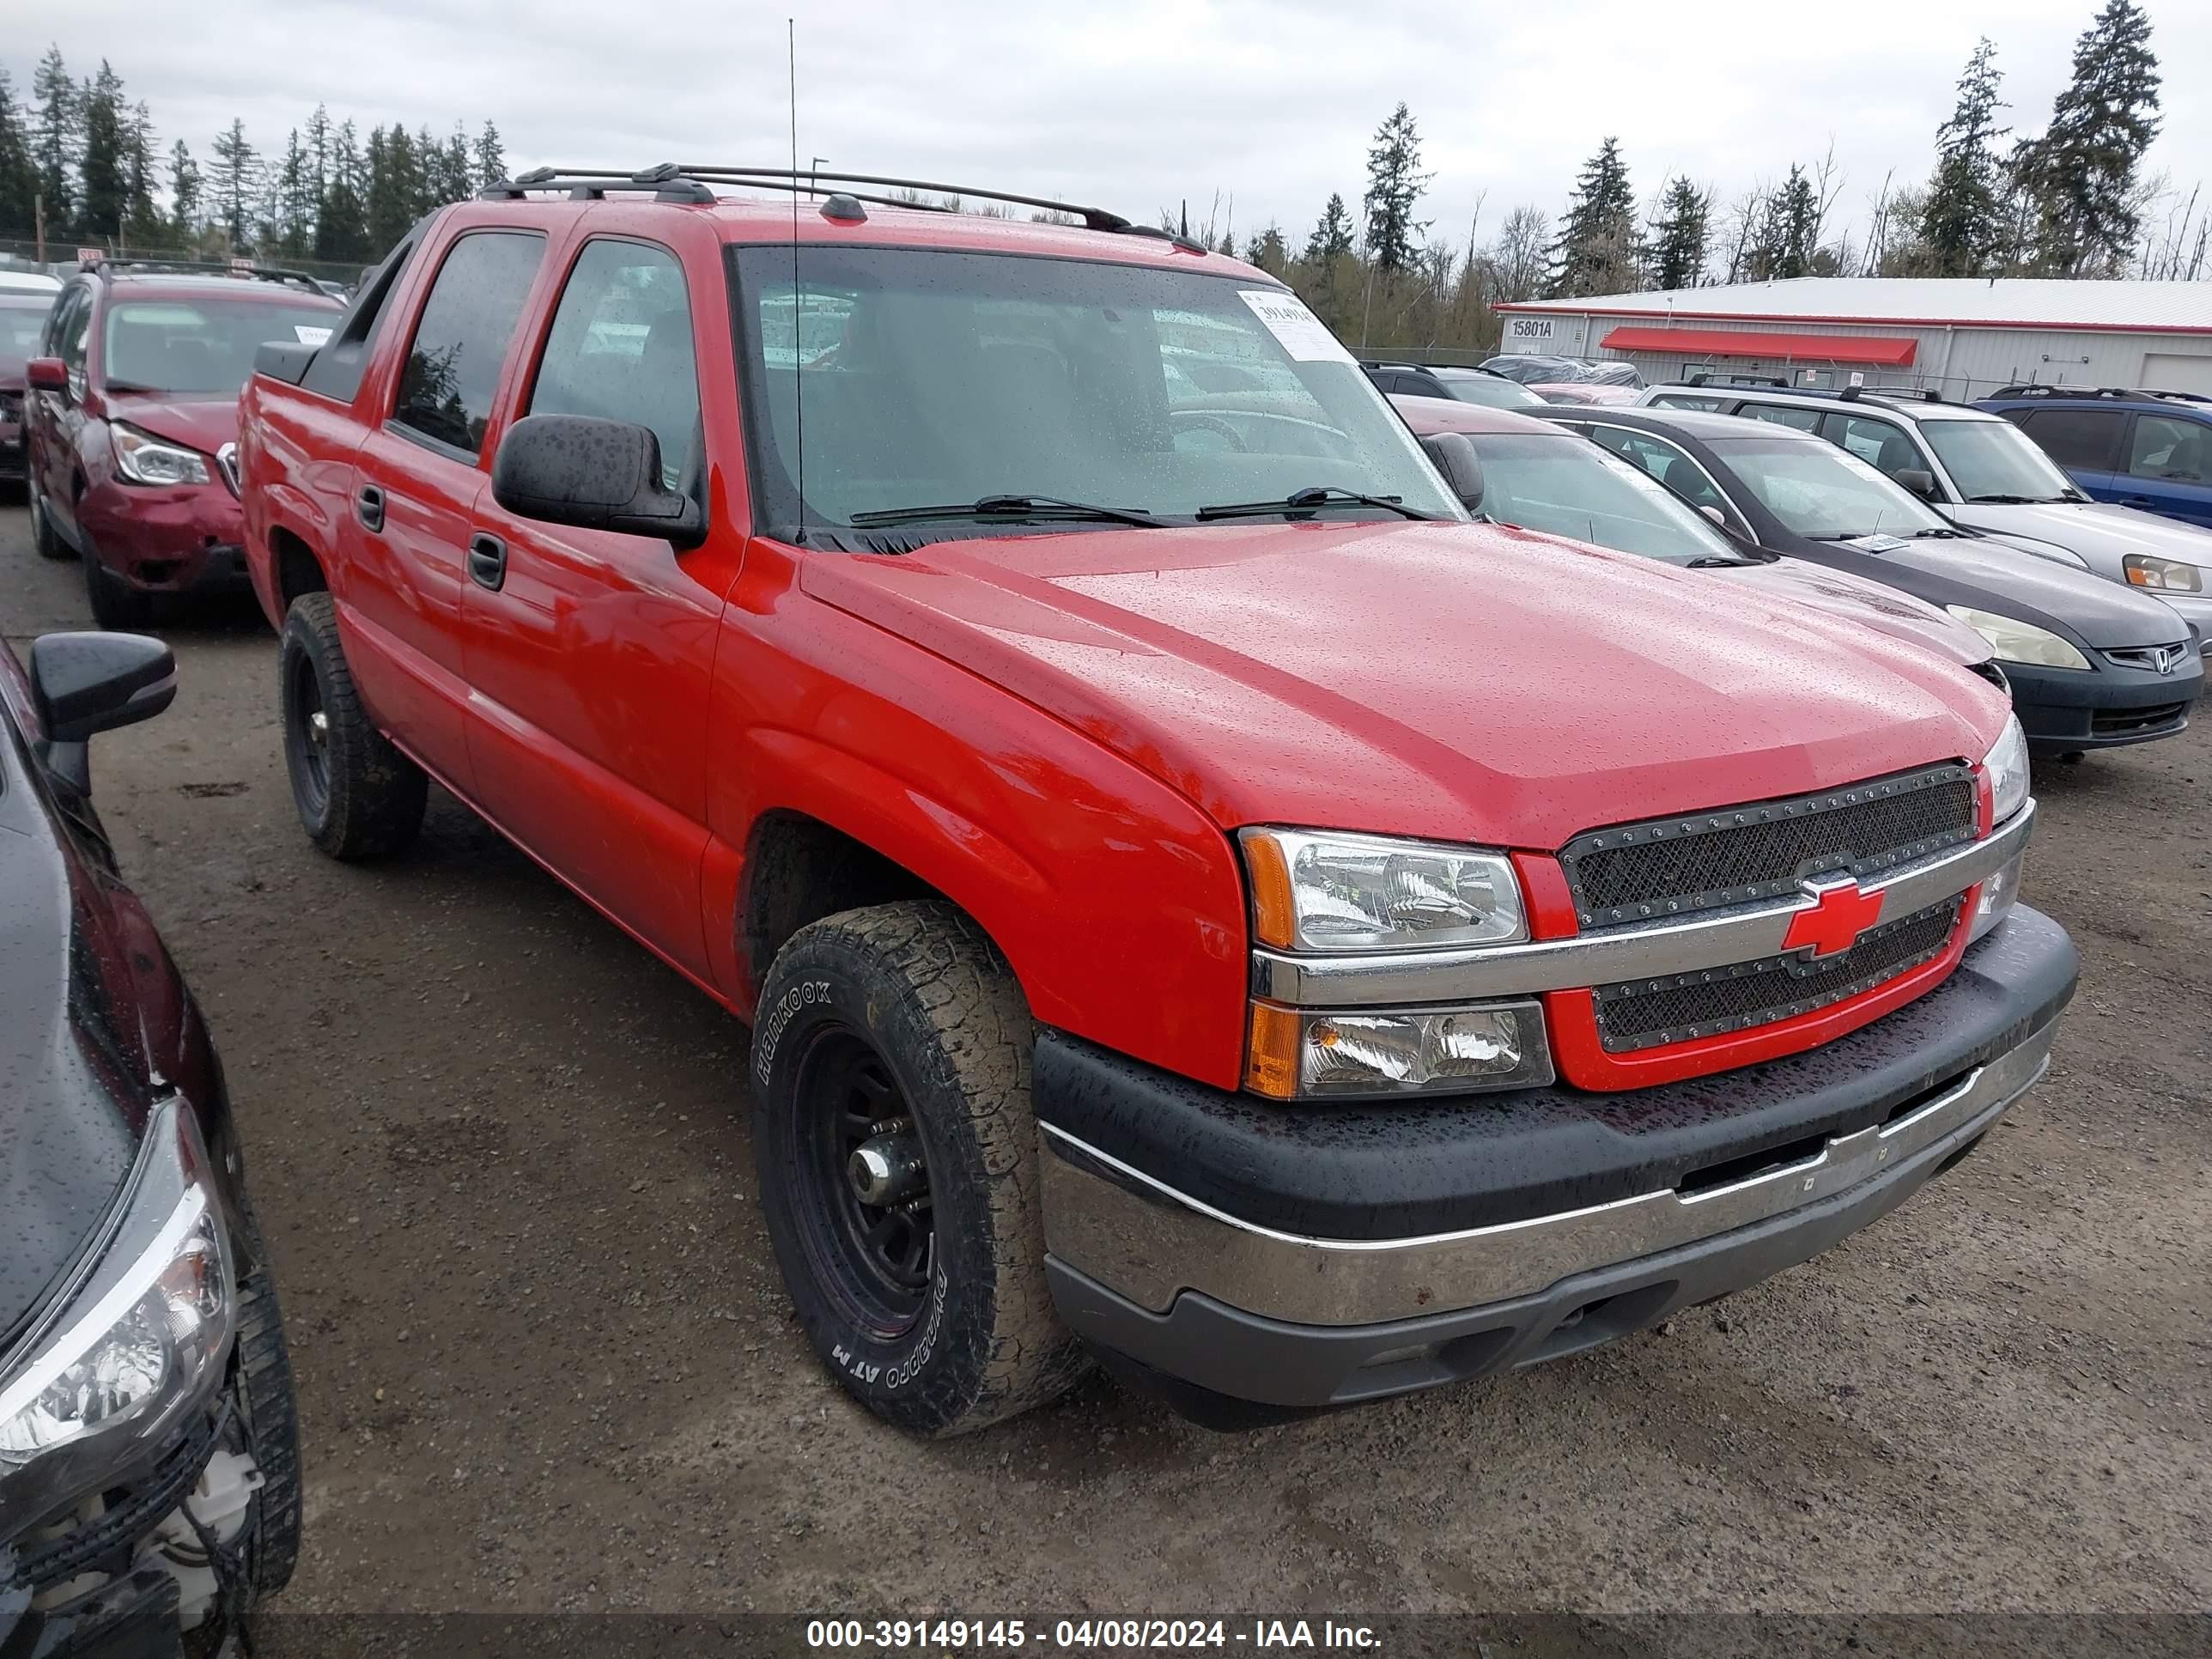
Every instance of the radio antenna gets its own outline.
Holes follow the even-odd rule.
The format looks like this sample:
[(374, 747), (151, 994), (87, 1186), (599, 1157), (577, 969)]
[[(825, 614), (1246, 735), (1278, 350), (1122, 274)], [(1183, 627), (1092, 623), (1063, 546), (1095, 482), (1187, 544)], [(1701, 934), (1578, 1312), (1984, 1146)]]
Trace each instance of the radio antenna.
[[(803, 545), (805, 515), (803, 398), (803, 295), (801, 289), (799, 222), (799, 195), (795, 188), (791, 194), (791, 242), (793, 279), (792, 301), (794, 439), (798, 478), (798, 539)], [(795, 20), (787, 16), (787, 78), (790, 103), (790, 146), (792, 174), (797, 180), (798, 147), (796, 118)]]

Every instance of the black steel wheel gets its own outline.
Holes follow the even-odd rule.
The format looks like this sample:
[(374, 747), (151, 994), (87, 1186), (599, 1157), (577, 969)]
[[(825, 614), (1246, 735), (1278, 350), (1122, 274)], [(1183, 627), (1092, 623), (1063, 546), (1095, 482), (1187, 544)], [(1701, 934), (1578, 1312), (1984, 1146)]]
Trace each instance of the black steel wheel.
[(1055, 1397), (1083, 1373), (1088, 1360), (1054, 1310), (1045, 1273), (1039, 1135), (1030, 1106), (1030, 1015), (1014, 975), (974, 921), (946, 902), (910, 901), (849, 911), (803, 927), (778, 952), (763, 982), (753, 1040), (754, 1152), (768, 1232), (801, 1324), (822, 1359), (849, 1392), (886, 1420), (920, 1435), (947, 1435), (977, 1429)]
[[(925, 1307), (934, 1261), (933, 1212), (924, 1155), (908, 1105), (888, 1066), (865, 1038), (840, 1024), (829, 1024), (815, 1035), (801, 1063), (797, 1107), (810, 1124), (805, 1192), (793, 1195), (813, 1216), (807, 1235), (823, 1285), (842, 1303), (848, 1316), (890, 1340), (910, 1330)], [(870, 1182), (879, 1163), (911, 1171), (909, 1178), (889, 1193)]]
[(411, 842), (420, 829), (427, 801), (428, 775), (380, 732), (361, 702), (344, 656), (331, 594), (315, 591), (293, 601), (279, 642), (278, 690), (284, 755), (300, 820), (320, 850), (341, 860), (361, 859), (395, 852)]

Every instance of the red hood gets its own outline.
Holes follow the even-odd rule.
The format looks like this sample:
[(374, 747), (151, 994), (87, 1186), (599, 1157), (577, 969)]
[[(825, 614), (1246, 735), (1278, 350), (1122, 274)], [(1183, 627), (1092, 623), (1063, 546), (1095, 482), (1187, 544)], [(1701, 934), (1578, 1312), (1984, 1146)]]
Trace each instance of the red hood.
[(233, 397), (210, 401), (204, 394), (171, 398), (140, 394), (109, 394), (106, 399), (109, 418), (123, 421), (151, 434), (213, 456), (223, 445), (235, 441), (238, 429), (237, 398)]
[(1856, 575), (1786, 556), (1769, 562), (1708, 572), (1717, 581), (1745, 584), (1780, 599), (1803, 603), (1933, 650), (1962, 666), (1989, 661), (1992, 652), (1982, 637), (1930, 605), (1899, 590)]
[(1224, 827), (1273, 821), (1550, 849), (1592, 825), (1821, 789), (1949, 757), (1979, 758), (1998, 735), (2008, 707), (2001, 692), (1924, 649), (1795, 601), (1750, 592), (1717, 606), (1711, 571), (1692, 571), (1496, 526), (1353, 524), (1116, 532), (939, 542), (903, 556), (817, 556), (802, 560), (805, 591), (955, 661), (1063, 720), (1184, 793)]

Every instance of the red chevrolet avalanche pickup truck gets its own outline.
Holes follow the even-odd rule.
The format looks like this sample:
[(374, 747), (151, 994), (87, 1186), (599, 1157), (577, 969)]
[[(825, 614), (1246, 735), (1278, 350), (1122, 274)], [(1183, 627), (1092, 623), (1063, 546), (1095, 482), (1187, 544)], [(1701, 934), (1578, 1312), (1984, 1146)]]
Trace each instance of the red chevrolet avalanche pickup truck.
[(1753, 1283), (1867, 1225), (1960, 1158), (2042, 1074), (2076, 960), (2061, 929), (2014, 899), (2033, 811), (2023, 744), (2002, 690), (1916, 643), (1753, 591), (1716, 608), (1706, 574), (1468, 519), (1448, 481), (1464, 437), (1415, 440), (1324, 326), (1267, 274), (1092, 209), (1059, 224), (922, 210), (852, 193), (744, 200), (715, 186), (777, 180), (733, 168), (528, 177), (425, 219), (373, 276), (325, 344), (263, 348), (240, 430), (250, 575), (282, 638), (278, 690), (289, 775), (308, 835), (339, 859), (388, 853), (416, 835), (433, 777), (751, 1029), (752, 1141), (769, 1236), (805, 1331), (842, 1383), (888, 1420), (927, 1434), (974, 1428), (1052, 1397), (1094, 1356), (1210, 1420), (1342, 1406), (1579, 1351)]

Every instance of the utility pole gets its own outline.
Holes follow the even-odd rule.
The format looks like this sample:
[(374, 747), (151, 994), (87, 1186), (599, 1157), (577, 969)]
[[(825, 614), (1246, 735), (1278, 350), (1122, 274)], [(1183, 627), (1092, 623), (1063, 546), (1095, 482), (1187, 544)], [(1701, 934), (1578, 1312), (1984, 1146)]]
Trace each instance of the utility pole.
[(34, 193), (34, 218), (37, 261), (42, 266), (46, 264), (46, 252), (43, 193)]

